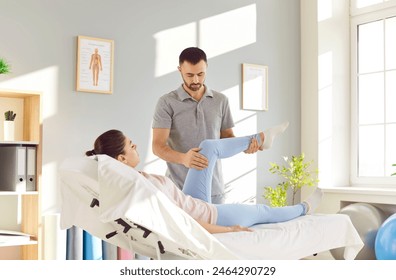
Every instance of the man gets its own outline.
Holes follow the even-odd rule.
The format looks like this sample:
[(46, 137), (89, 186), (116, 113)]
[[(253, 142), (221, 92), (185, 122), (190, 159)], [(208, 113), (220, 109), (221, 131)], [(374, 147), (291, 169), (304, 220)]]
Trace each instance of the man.
[[(233, 128), (234, 124), (227, 97), (223, 94), (210, 89), (204, 84), (207, 70), (207, 59), (204, 51), (195, 47), (191, 47), (182, 51), (179, 57), (179, 64), (178, 68), (184, 83), (177, 89), (163, 96), (158, 100), (153, 119), (153, 139), (152, 146), (154, 154), (167, 162), (168, 169), (167, 174), (181, 190), (189, 167), (201, 170), (207, 167), (208, 161), (199, 151), (198, 144), (205, 139), (214, 139), (234, 137)], [(212, 183), (212, 203), (223, 203), (225, 199), (224, 194), (224, 186), (220, 161), (217, 161)], [(252, 143), (246, 153), (253, 153), (257, 152), (259, 145), (256, 139), (252, 139)]]

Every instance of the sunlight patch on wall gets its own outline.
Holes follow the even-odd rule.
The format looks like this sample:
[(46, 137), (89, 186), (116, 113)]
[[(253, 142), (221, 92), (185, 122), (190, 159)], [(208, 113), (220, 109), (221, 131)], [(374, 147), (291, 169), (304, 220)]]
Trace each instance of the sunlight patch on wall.
[(362, 8), (367, 7), (381, 3), (385, 2), (383, 1), (385, 0), (355, 0), (356, 6), (357, 9)]
[[(257, 169), (255, 168), (248, 173), (243, 173), (239, 171), (240, 177), (236, 178), (231, 181), (226, 181), (225, 185), (226, 199), (226, 203), (240, 203), (251, 204), (256, 202), (256, 195), (257, 189), (256, 191), (257, 181)], [(223, 169), (228, 168), (228, 167), (223, 165)]]
[(16, 90), (21, 91), (25, 90), (27, 91), (42, 92), (42, 103), (44, 103), (43, 100), (45, 100), (45, 106), (42, 106), (42, 116), (43, 120), (52, 116), (56, 114), (58, 110), (57, 102), (58, 90), (58, 82), (59, 70), (57, 66), (52, 66), (26, 74), (1, 82), (0, 83), (0, 88)]
[[(57, 196), (60, 195), (57, 188), (53, 186), (58, 186), (59, 181), (58, 174), (59, 167), (57, 162), (53, 161), (49, 162), (43, 164), (42, 169), (42, 174), (41, 191), (42, 201), (47, 202), (42, 204), (42, 214), (44, 215), (48, 213), (60, 211), (58, 210), (59, 205), (56, 202), (58, 198)], [(42, 144), (45, 148), (46, 143)]]
[(332, 155), (333, 151), (333, 99), (333, 86), (332, 88), (333, 80), (333, 63), (332, 61), (333, 57), (331, 52), (327, 52), (319, 56), (318, 67), (318, 74), (319, 72), (318, 83), (319, 88), (318, 95), (319, 108), (318, 112), (319, 116), (318, 123), (319, 159), (318, 165), (319, 169), (319, 177), (321, 184), (331, 183), (332, 165), (333, 159)]
[(193, 22), (188, 24), (183, 25), (173, 28), (162, 31), (154, 34), (154, 38), (156, 42), (155, 73), (155, 77), (159, 77), (170, 73), (177, 70), (178, 62), (180, 53), (184, 48), (197, 45), (197, 23)]
[(199, 22), (199, 39), (200, 47), (205, 50), (209, 59), (246, 46), (256, 42), (256, 3), (248, 6), (240, 8), (217, 15), (204, 19)]
[(142, 170), (148, 173), (163, 175), (165, 175), (167, 168), (166, 162), (155, 155), (154, 154), (152, 150), (152, 144), (151, 146), (152, 140), (152, 129), (150, 129), (150, 136), (148, 140), (149, 145), (147, 145), (146, 157), (145, 158), (141, 158), (141, 162), (138, 167)]
[[(226, 202), (228, 203), (252, 201), (252, 198), (255, 198), (256, 194), (257, 178), (257, 155), (248, 155), (244, 153), (241, 153), (230, 158), (224, 159), (222, 161), (224, 182), (226, 186)], [(240, 102), (240, 88), (238, 85), (221, 91), (229, 98), (230, 108), (232, 112), (235, 125), (233, 129), (235, 135), (240, 136), (252, 134), (256, 133), (257, 129), (257, 112), (242, 110)]]
[(192, 46), (197, 46), (203, 49), (206, 53), (208, 59), (236, 50), (256, 42), (257, 25), (256, 4), (243, 7), (197, 21), (158, 32), (154, 36), (156, 48), (155, 67), (155, 77), (159, 77), (176, 71), (179, 54), (184, 48)]
[(317, 5), (318, 5), (317, 9), (318, 15), (318, 22), (319, 22), (332, 18), (333, 6), (333, 0), (320, 0), (322, 1), (317, 1)]
[(256, 133), (257, 129), (257, 113), (253, 111), (242, 110), (241, 107), (240, 86), (236, 84), (236, 86), (220, 91), (226, 95), (229, 101), (230, 109), (232, 113), (234, 122), (236, 126), (235, 126), (234, 130), (235, 134), (240, 135), (244, 135)]
[(333, 84), (333, 74), (332, 76), (333, 70), (333, 65), (332, 61), (333, 59), (332, 52), (326, 52), (326, 53), (319, 55), (318, 66), (319, 75), (318, 78), (318, 86), (319, 90), (320, 90), (329, 86)]

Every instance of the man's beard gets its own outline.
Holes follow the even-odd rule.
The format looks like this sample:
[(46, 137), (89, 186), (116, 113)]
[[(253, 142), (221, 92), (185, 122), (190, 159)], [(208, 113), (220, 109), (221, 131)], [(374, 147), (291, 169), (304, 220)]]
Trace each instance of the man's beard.
[(199, 83), (194, 83), (188, 84), (185, 82), (184, 81), (185, 86), (192, 91), (198, 91), (202, 88), (203, 84)]

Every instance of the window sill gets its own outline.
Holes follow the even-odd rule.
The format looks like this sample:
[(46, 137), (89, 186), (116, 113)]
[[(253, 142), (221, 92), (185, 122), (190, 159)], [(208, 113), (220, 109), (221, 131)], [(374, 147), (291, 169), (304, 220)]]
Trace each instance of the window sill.
[(349, 194), (370, 195), (386, 195), (384, 196), (392, 195), (396, 196), (396, 186), (389, 185), (387, 186), (380, 186), (358, 185), (360, 186), (354, 185), (349, 186), (329, 187), (319, 187), (326, 193), (340, 193)]
[(324, 197), (321, 209), (322, 213), (337, 213), (342, 208), (349, 204), (359, 202), (371, 204), (380, 208), (388, 215), (396, 213), (396, 186), (376, 186), (350, 185), (352, 186), (328, 187), (321, 187), (324, 193)]

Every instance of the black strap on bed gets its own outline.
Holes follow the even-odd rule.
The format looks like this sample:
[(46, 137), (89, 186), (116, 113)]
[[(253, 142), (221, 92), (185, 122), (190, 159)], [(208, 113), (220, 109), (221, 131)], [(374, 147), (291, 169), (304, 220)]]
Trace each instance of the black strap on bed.
[(160, 240), (159, 242), (158, 240), (158, 247), (160, 251), (161, 254), (164, 254), (165, 252), (165, 250), (163, 245)]
[(99, 200), (95, 198), (94, 197), (90, 205), (91, 208), (94, 208), (92, 207), (98, 206), (99, 208)]
[(106, 239), (109, 239), (117, 234), (117, 231), (112, 231), (114, 232), (111, 232), (106, 235)]
[[(123, 232), (124, 233), (126, 233), (133, 227), (123, 220), (123, 219), (120, 218), (115, 220), (115, 222), (124, 227)], [(143, 230), (143, 238), (147, 238), (150, 234), (152, 231), (144, 227), (134, 223), (134, 225), (138, 228), (142, 230)], [(89, 207), (94, 208), (95, 206), (99, 207), (100, 205), (99, 200), (95, 198), (93, 198)], [(157, 243), (161, 254), (165, 254), (165, 250), (163, 245), (160, 240)], [(118, 234), (117, 230), (112, 232), (111, 232), (105, 235), (106, 239), (109, 239)]]
[(123, 232), (126, 233), (133, 227), (130, 225), (122, 219), (120, 218), (118, 219), (116, 219), (115, 222), (117, 222), (119, 224), (124, 227), (124, 228)]
[(146, 238), (147, 238), (152, 231), (151, 231), (144, 227), (137, 224), (135, 224), (138, 228), (143, 230), (144, 232), (143, 237)]

